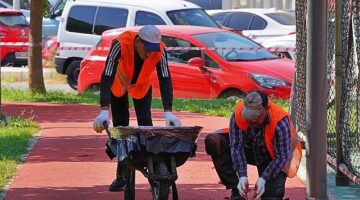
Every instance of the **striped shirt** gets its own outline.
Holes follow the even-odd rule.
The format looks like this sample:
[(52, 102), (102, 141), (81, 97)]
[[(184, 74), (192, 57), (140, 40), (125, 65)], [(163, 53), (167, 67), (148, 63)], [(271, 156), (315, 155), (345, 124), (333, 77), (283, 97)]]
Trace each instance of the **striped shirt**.
[[(255, 163), (258, 167), (268, 162), (268, 165), (260, 176), (267, 181), (277, 176), (283, 166), (289, 158), (290, 150), (290, 125), (289, 119), (285, 117), (279, 121), (275, 130), (274, 141), (275, 158), (272, 159), (266, 147), (264, 136), (265, 132), (264, 129), (257, 131), (249, 127), (247, 132), (245, 134), (237, 125), (235, 119), (235, 115), (233, 112), (230, 122), (230, 131), (229, 133), (231, 154), (232, 160), (234, 164), (234, 168), (240, 177), (247, 176), (247, 163), (244, 148), (248, 148), (251, 153), (254, 157)], [(266, 118), (265, 125), (272, 119)]]
[[(101, 77), (100, 92), (100, 106), (102, 107), (109, 106), (110, 102), (111, 94), (111, 87), (114, 80), (118, 64), (118, 60), (121, 55), (121, 44), (116, 40), (112, 45), (109, 54), (105, 63), (105, 68), (103, 72)], [(156, 65), (157, 75), (159, 81), (160, 89), (164, 110), (172, 110), (173, 92), (171, 77), (168, 66), (167, 57), (165, 49), (162, 56), (158, 64)], [(137, 80), (141, 71), (144, 60), (141, 59), (138, 54), (134, 48), (134, 71), (131, 83), (132, 84), (136, 83)]]

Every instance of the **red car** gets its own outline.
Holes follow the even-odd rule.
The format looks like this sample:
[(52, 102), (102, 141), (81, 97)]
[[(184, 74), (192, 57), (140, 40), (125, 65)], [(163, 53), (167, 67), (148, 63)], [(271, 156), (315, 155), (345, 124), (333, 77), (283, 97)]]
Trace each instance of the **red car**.
[(42, 49), (42, 59), (43, 67), (47, 68), (48, 67), (52, 67), (50, 66), (54, 65), (54, 58), (57, 51), (58, 46), (57, 37), (58, 36), (51, 36), (45, 43)]
[[(292, 83), (295, 70), (293, 61), (285, 58), (280, 58), (260, 46), (256, 43), (244, 37), (226, 30), (208, 27), (190, 26), (156, 26), (161, 30), (162, 36), (162, 40), (168, 47), (167, 53), (169, 65), (173, 83), (174, 97), (179, 98), (201, 98), (206, 99), (239, 97), (248, 92), (255, 89), (259, 89), (270, 95), (280, 98), (285, 99), (289, 98)], [(80, 74), (78, 80), (78, 91), (82, 92), (90, 86), (99, 83), (111, 42), (114, 37), (124, 31), (138, 31), (140, 27), (130, 27), (132, 28), (110, 30), (103, 33), (101, 42), (82, 61), (80, 67)], [(155, 76), (153, 83), (154, 91), (154, 96), (160, 96), (158, 89), (159, 85)]]
[[(23, 43), (27, 43), (29, 34), (29, 25), (25, 17), (21, 11), (14, 10), (10, 9), (0, 9), (0, 39), (1, 43), (0, 60), (1, 66), (12, 66), (27, 65), (28, 53), (28, 44), (16, 44), (17, 42)], [(10, 44), (14, 42), (15, 44)]]

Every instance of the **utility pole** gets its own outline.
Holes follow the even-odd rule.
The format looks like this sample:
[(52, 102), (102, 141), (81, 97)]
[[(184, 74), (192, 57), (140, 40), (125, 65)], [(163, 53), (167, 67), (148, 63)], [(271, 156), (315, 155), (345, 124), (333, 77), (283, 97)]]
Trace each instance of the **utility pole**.
[(222, 9), (232, 9), (232, 0), (222, 0)]
[(327, 0), (308, 0), (307, 3), (308, 21), (307, 26), (307, 41), (306, 78), (306, 122), (308, 126), (307, 130), (306, 155), (307, 160), (306, 164), (307, 174), (307, 200), (327, 200), (327, 140), (326, 125), (327, 85), (326, 76), (327, 72), (326, 67), (327, 55)]
[(13, 0), (13, 8), (16, 10), (20, 10), (20, 0)]

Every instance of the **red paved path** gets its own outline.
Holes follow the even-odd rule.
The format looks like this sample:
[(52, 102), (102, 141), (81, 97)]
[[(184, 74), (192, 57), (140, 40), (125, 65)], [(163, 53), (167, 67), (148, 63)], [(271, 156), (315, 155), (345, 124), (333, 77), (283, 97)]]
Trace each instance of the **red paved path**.
[[(42, 130), (41, 135), (35, 147), (11, 184), (5, 198), (7, 200), (40, 200), (49, 199), (53, 200), (84, 199), (123, 199), (123, 192), (112, 193), (107, 190), (109, 184), (115, 176), (116, 165), (114, 161), (109, 161), (104, 152), (104, 146), (106, 139), (105, 134), (96, 134), (92, 129), (92, 121), (98, 113), (98, 107), (87, 105), (70, 105), (39, 103), (3, 103), (2, 107), (6, 115), (18, 115), (23, 112), (27, 115), (34, 115)], [(228, 125), (228, 119), (219, 117), (213, 117), (184, 112), (176, 112), (175, 115), (179, 117), (184, 125), (199, 125), (204, 127), (198, 141), (199, 146), (196, 157), (188, 160), (184, 165), (178, 168), (179, 178), (177, 182), (180, 200), (219, 200), (229, 197), (229, 192), (220, 184), (210, 159), (205, 153), (203, 141), (206, 133)], [(287, 179), (286, 198), (304, 200), (306, 196), (306, 186), (299, 178)], [(151, 195), (147, 181), (141, 174), (137, 173), (136, 180), (136, 199), (151, 199)], [(159, 110), (153, 110), (154, 125), (163, 125), (163, 112)], [(256, 168), (249, 168), (250, 185), (252, 188), (257, 176)], [(131, 115), (131, 125), (136, 125), (133, 109)]]

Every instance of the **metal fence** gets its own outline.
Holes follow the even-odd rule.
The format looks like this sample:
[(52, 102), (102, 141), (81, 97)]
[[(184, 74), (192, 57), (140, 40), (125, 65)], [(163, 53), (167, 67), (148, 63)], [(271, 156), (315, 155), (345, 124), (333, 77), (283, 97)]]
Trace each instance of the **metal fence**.
[[(336, 158), (337, 154), (337, 144), (336, 130), (340, 132), (341, 155), (344, 163), (337, 163), (337, 168), (341, 164), (345, 165), (349, 172), (342, 172), (351, 177), (354, 182), (359, 184), (360, 170), (360, 78), (359, 70), (360, 68), (360, 0), (339, 0), (342, 12), (341, 17), (341, 69), (335, 74), (335, 47), (336, 35), (335, 20), (336, 16), (335, 7), (335, 0), (328, 0), (328, 22), (327, 45), (327, 78), (328, 82), (327, 103), (327, 136), (328, 154), (330, 158)], [(296, 9), (296, 18), (297, 22), (296, 27), (297, 36), (296, 47), (296, 79), (296, 105), (297, 109), (296, 113), (297, 129), (303, 133), (306, 133), (307, 126), (305, 118), (306, 114), (306, 50), (307, 46), (306, 23), (306, 0), (297, 0), (295, 5)], [(335, 88), (337, 82), (341, 87), (337, 94)], [(339, 109), (338, 115), (336, 115), (336, 107), (338, 105)]]

